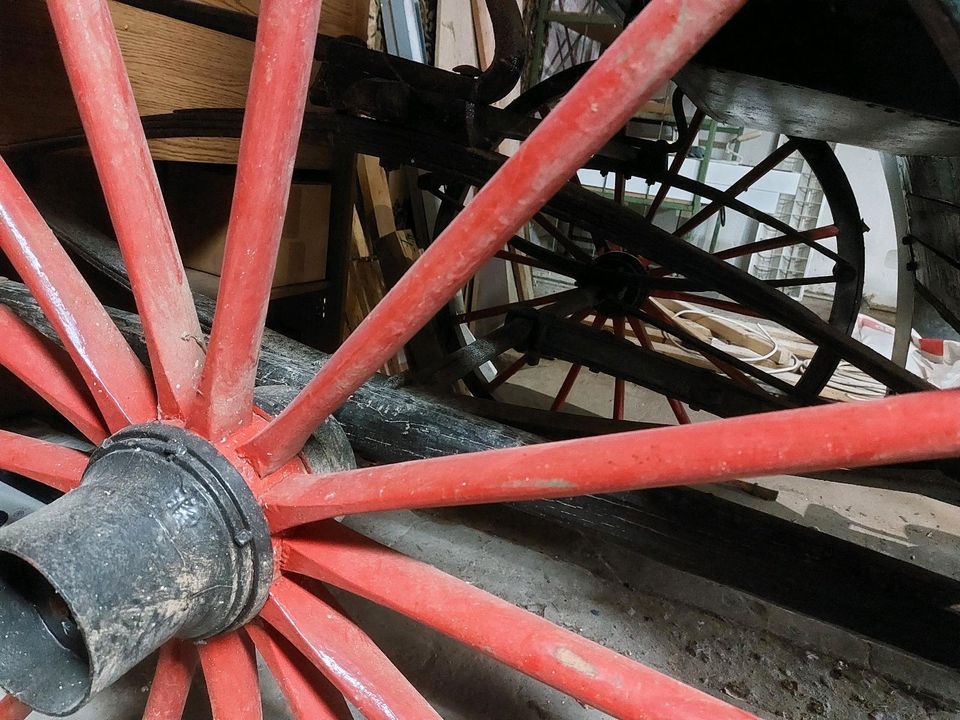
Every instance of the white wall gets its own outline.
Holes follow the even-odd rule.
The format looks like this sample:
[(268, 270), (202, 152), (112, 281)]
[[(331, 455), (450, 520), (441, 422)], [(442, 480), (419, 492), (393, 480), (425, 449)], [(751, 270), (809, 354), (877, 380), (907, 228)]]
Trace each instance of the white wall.
[[(871, 306), (892, 309), (896, 306), (897, 279), (896, 258), (898, 240), (886, 181), (881, 164), (880, 154), (874, 150), (838, 144), (835, 151), (853, 189), (862, 218), (870, 229), (864, 236), (865, 254), (864, 300)], [(817, 253), (812, 253), (806, 272), (807, 276), (827, 275), (832, 271), (832, 261)], [(832, 222), (828, 206), (824, 203), (817, 226), (821, 226)], [(810, 286), (810, 292), (832, 291), (832, 286)]]

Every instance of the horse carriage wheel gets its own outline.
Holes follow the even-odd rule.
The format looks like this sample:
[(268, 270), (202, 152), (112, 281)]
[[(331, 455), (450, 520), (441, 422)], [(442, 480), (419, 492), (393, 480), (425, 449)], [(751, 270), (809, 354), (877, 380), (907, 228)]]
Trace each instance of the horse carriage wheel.
[[(541, 241), (514, 236), (498, 257), (511, 266), (514, 287), (522, 286), (517, 266), (527, 266), (531, 272), (549, 271), (567, 279), (565, 289), (533, 287), (533, 293), (514, 302), (478, 303), (476, 285), (483, 283), (482, 274), (471, 280), (453, 305), (437, 315), (437, 336), (444, 352), (453, 356), (470, 346), (491, 346), (490, 352), (473, 352), (472, 367), (452, 366), (474, 396), (496, 399), (500, 387), (528, 364), (538, 363), (541, 355), (570, 361), (571, 367), (553, 397), (550, 410), (562, 411), (585, 365), (611, 376), (612, 419), (624, 420), (624, 383), (634, 381), (664, 395), (679, 423), (690, 422), (684, 403), (722, 415), (769, 409), (772, 395), (797, 404), (814, 403), (842, 359), (829, 343), (810, 342), (807, 355), (790, 369), (763, 362), (779, 347), (758, 323), (784, 330), (767, 315), (764, 303), (738, 303), (687, 277), (685, 264), (658, 265), (627, 249), (595, 225), (583, 227), (551, 215), (547, 207), (531, 224)], [(860, 309), (864, 267), (863, 228), (854, 194), (840, 165), (827, 142), (788, 137), (723, 192), (699, 179), (683, 177), (680, 170), (707, 117), (699, 110), (687, 124), (683, 115), (682, 91), (677, 90), (673, 105), (680, 122), (668, 168), (636, 161), (636, 172), (646, 174), (648, 199), (636, 209), (636, 231), (641, 233), (647, 220), (676, 238), (690, 243), (695, 233), (711, 228), (696, 244), (746, 274), (756, 276), (755, 255), (801, 245), (830, 269), (829, 275), (766, 280), (786, 296), (804, 286), (833, 285), (833, 296), (820, 316), (839, 331), (849, 335)], [(583, 345), (610, 343), (611, 335), (621, 340), (616, 362), (591, 362), (592, 352), (579, 353), (576, 348), (530, 348), (512, 363), (493, 364), (497, 352), (508, 348), (495, 340), (513, 313), (524, 307), (530, 315), (547, 313), (590, 324), (576, 336)], [(821, 190), (831, 219), (819, 228), (805, 218), (793, 226), (745, 201), (744, 195), (784, 165), (809, 172), (808, 187)], [(737, 356), (692, 334), (680, 317), (710, 316), (720, 312), (724, 329), (736, 335), (740, 330), (762, 349), (767, 341), (772, 350)], [(586, 70), (579, 65), (541, 82), (513, 101), (506, 109), (542, 117)], [(722, 386), (717, 394), (705, 390), (682, 364), (662, 354), (679, 347), (688, 352), (682, 359), (747, 387), (756, 395), (734, 399)], [(463, 207), (464, 186), (442, 182), (444, 172), (424, 184), (442, 200), (436, 226), (441, 231)], [(718, 249), (716, 235), (735, 216), (769, 229), (768, 237)], [(590, 159), (586, 172), (603, 167), (613, 194), (600, 202), (623, 206), (627, 201), (628, 164), (604, 163), (602, 156)], [(672, 188), (679, 187), (690, 196), (689, 217), (656, 217)], [(423, 374), (428, 381), (451, 380), (451, 373), (431, 368)], [(638, 370), (659, 360), (669, 365), (664, 372), (648, 374)], [(640, 141), (635, 147), (665, 154), (662, 142)], [(679, 314), (668, 313), (659, 303), (679, 301)], [(804, 342), (810, 335), (788, 332), (793, 342)], [(616, 138), (627, 139), (623, 129)]]
[(711, 481), (768, 473), (953, 456), (959, 431), (955, 393), (903, 396), (861, 406), (835, 405), (709, 423), (357, 469), (330, 414), (410, 338), (626, 119), (640, 102), (668, 79), (737, 8), (740, 2), (654, 0), (323, 367), (295, 400), (275, 417), (255, 405), (255, 368), (304, 104), (320, 0), (265, 0), (262, 5), (220, 296), (206, 348), (172, 235), (105, 1), (49, 0), (53, 22), (131, 281), (147, 341), (150, 369), (141, 364), (6, 165), (0, 162), (0, 244), (63, 343), (53, 345), (7, 308), (0, 315), (9, 340), (0, 347), (0, 359), (98, 447), (91, 455), (14, 433), (0, 432), (0, 466), (65, 494), (0, 532), (0, 686), (10, 693), (0, 703), (2, 720), (40, 713), (68, 715), (156, 649), (160, 654), (144, 717), (179, 718), (197, 666), (202, 668), (215, 718), (261, 718), (255, 651), (272, 670), (298, 718), (349, 718), (348, 702), (370, 719), (439, 717), (327, 592), (328, 584), (389, 607), (618, 718), (746, 718), (750, 715), (346, 529), (337, 516), (381, 510), (498, 502)]

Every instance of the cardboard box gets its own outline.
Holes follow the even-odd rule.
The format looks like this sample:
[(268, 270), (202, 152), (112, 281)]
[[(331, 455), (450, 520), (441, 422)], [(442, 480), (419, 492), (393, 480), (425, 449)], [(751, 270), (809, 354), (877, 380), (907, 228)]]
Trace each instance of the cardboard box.
[[(235, 167), (188, 163), (163, 163), (160, 168), (161, 182), (185, 268), (195, 272), (187, 274), (205, 285), (194, 289), (210, 293), (210, 280), (199, 278), (197, 272), (220, 278), (235, 178)], [(330, 186), (318, 184), (293, 184), (291, 191), (272, 288), (283, 288), (320, 282), (325, 278), (330, 204)]]

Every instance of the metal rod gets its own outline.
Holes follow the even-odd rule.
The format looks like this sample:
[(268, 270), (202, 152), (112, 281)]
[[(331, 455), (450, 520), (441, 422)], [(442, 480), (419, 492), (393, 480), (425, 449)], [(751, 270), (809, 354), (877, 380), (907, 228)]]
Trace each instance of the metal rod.
[(211, 437), (223, 437), (250, 421), (256, 369), (302, 123), (321, 4), (321, 0), (266, 0), (261, 4), (248, 99), (239, 150), (236, 184), (227, 235), (218, 301), (200, 386), (200, 394), (189, 423)]
[(170, 417), (184, 417), (194, 399), (203, 359), (202, 335), (196, 311), (161, 192), (113, 24), (107, 0), (48, 0), (47, 3), (76, 103), (97, 170), (110, 216), (132, 283), (133, 292), (143, 325), (161, 412)]

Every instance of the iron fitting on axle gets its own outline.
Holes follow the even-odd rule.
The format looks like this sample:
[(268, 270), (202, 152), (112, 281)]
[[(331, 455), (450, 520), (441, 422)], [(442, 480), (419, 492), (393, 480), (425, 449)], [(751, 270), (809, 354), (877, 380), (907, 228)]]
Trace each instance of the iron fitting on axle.
[(0, 532), (0, 686), (36, 710), (56, 717), (71, 713), (173, 637), (204, 639), (237, 628), (253, 617), (265, 602), (273, 576), (273, 555), (268, 527), (258, 503), (240, 473), (210, 443), (185, 430), (157, 422), (125, 429), (104, 442), (92, 456), (80, 487)]

